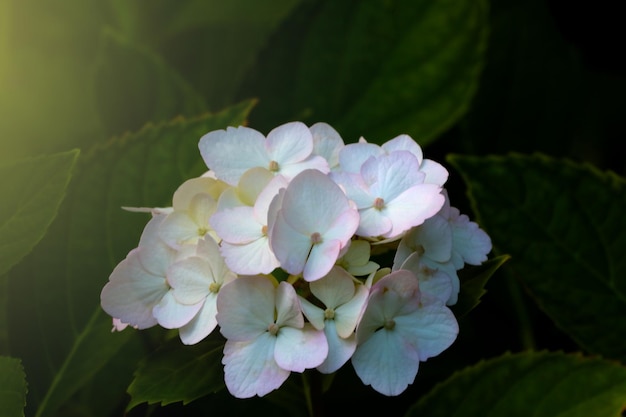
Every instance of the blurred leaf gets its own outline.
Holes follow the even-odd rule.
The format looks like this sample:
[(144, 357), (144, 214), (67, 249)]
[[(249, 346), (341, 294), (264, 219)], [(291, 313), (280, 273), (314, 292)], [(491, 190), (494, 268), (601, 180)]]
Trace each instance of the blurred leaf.
[[(243, 124), (254, 102), (247, 101), (219, 113), (188, 120), (179, 118), (171, 122), (147, 126), (138, 132), (116, 139), (87, 153), (81, 160), (61, 213), (47, 235), (27, 259), (11, 271), (9, 300), (10, 338), (12, 352), (20, 353), (27, 371), (32, 370), (27, 410), (32, 413), (39, 407), (38, 416), (52, 415), (81, 385), (87, 384), (92, 376), (119, 350), (132, 332), (111, 335), (111, 319), (100, 309), (99, 294), (114, 266), (137, 244), (148, 215), (124, 212), (120, 206), (161, 206), (171, 204), (172, 193), (183, 181), (206, 171), (197, 147), (198, 140), (206, 132), (232, 125)], [(128, 375), (118, 375), (126, 381)]]
[(76, 0), (68, 0), (61, 2), (25, 2), (17, 0), (1, 0), (0, 8), (0, 161), (7, 161), (44, 153), (54, 153), (93, 144), (102, 138), (98, 131), (97, 115), (94, 111), (90, 85), (93, 61), (96, 54), (100, 27), (106, 15), (100, 12), (100, 2)]
[[(221, 108), (236, 101), (235, 95), (247, 70), (251, 67), (259, 51), (280, 22), (285, 19), (302, 0), (268, 0), (261, 2), (251, 2), (247, 0), (232, 0), (227, 2), (216, 0), (189, 0), (181, 2), (173, 2), (169, 0), (153, 0), (148, 3), (113, 0), (111, 5), (116, 27), (129, 40), (160, 55), (169, 65), (181, 74), (205, 100), (210, 109)], [(147, 10), (151, 18), (146, 19)], [(249, 93), (243, 98), (250, 98)]]
[(586, 358), (579, 355), (567, 355), (562, 353), (527, 352), (516, 354), (508, 354), (485, 361), (456, 373), (417, 402), (405, 416), (453, 416), (461, 417), (465, 416), (552, 417), (556, 416), (569, 417), (611, 417), (619, 415), (626, 405), (626, 368), (618, 364), (597, 358)]
[(623, 218), (626, 205), (626, 188), (624, 180), (609, 172), (603, 173), (588, 165), (581, 165), (565, 160), (558, 160), (539, 155), (528, 156), (514, 154), (507, 156), (478, 157), (452, 156), (448, 160), (462, 175), (469, 187), (480, 222), (491, 236), (496, 248), (512, 255), (511, 267), (524, 282), (539, 305), (556, 324), (587, 350), (615, 359), (626, 360), (626, 345), (622, 337), (626, 330), (626, 259), (623, 255), (626, 239)]
[(216, 392), (224, 387), (223, 367), (221, 362), (224, 339), (215, 333), (196, 345), (186, 346), (177, 338), (171, 340), (143, 361), (135, 373), (135, 377), (128, 390), (132, 398), (128, 410), (143, 402), (150, 404), (159, 403), (165, 405), (176, 402), (188, 403), (205, 395)]
[(466, 265), (463, 269), (458, 272), (461, 284), (459, 298), (456, 304), (451, 308), (457, 318), (465, 316), (479, 304), (483, 295), (487, 292), (485, 286), (494, 273), (506, 262), (511, 258), (507, 255), (502, 255), (489, 260), (479, 266)]
[(79, 151), (74, 150), (67, 152), (25, 159), (10, 164), (0, 165), (0, 192), (3, 202), (0, 206), (0, 277), (30, 252), (33, 248), (43, 237), (55, 216), (64, 197)]
[(304, 119), (308, 122), (325, 121), (335, 126), (348, 142), (352, 142), (362, 135), (378, 144), (403, 132), (410, 134), (424, 146), (457, 121), (466, 110), (476, 88), (486, 43), (487, 27), (487, 1), (387, 1), (379, 0), (368, 2), (350, 1), (305, 3), (275, 36), (248, 80), (250, 90), (255, 91), (263, 104), (256, 115), (267, 127), (293, 119)]
[(176, 72), (166, 64), (160, 56), (143, 47), (133, 43), (122, 35), (111, 30), (105, 30), (102, 34), (100, 49), (95, 72), (95, 97), (104, 132), (111, 135), (138, 129), (148, 121), (165, 120), (179, 115), (196, 116), (207, 109), (202, 97)]
[(10, 357), (0, 356), (0, 414), (3, 417), (17, 417), (24, 416), (24, 408), (26, 404), (27, 382), (20, 360)]

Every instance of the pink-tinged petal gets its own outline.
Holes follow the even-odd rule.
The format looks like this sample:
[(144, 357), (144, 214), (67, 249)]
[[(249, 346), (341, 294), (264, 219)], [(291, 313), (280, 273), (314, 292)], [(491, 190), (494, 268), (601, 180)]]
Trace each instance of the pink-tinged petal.
[(271, 160), (278, 162), (280, 170), (283, 164), (288, 164), (302, 161), (311, 155), (313, 148), (313, 142), (312, 135), (307, 126), (301, 122), (290, 122), (277, 127), (268, 133), (265, 145), (269, 156)]
[(158, 304), (153, 307), (153, 314), (159, 324), (163, 327), (169, 329), (177, 329), (191, 321), (202, 307), (204, 301), (191, 305), (185, 305), (178, 302), (171, 291), (164, 295), (164, 296)]
[(284, 369), (302, 373), (305, 369), (314, 368), (320, 365), (328, 355), (328, 345), (324, 332), (315, 329), (308, 323), (304, 328), (300, 329), (289, 327), (281, 327), (276, 338), (275, 352), (274, 357), (278, 365)]
[(403, 134), (388, 141), (382, 145), (382, 148), (385, 152), (390, 153), (396, 151), (408, 151), (415, 156), (419, 163), (421, 163), (423, 158), (423, 153), (421, 148), (409, 135)]
[(329, 166), (331, 169), (338, 166), (339, 162), (339, 151), (345, 146), (342, 138), (336, 130), (326, 123), (322, 122), (317, 122), (309, 128), (313, 137), (313, 154), (321, 156), (327, 161)]
[(302, 328), (304, 325), (304, 321), (298, 297), (293, 286), (283, 281), (279, 285), (276, 290), (276, 324), (280, 327), (287, 326), (295, 328)]
[(459, 330), (457, 321), (453, 313), (436, 298), (431, 298), (423, 294), (419, 308), (409, 315), (394, 318), (396, 325), (395, 330), (399, 332), (416, 347), (420, 360), (424, 361), (431, 357), (438, 355), (450, 346), (456, 339)]
[(364, 342), (358, 346), (352, 358), (352, 364), (357, 374), (364, 384), (371, 385), (373, 389), (387, 396), (393, 396), (401, 394), (414, 380), (417, 374), (419, 366), (419, 357), (415, 347), (406, 341), (398, 331), (381, 329)]
[(254, 217), (254, 211), (252, 207), (242, 206), (215, 213), (210, 220), (211, 226), (220, 238), (229, 243), (234, 244), (245, 244), (258, 239), (263, 236), (262, 226)]
[(360, 142), (358, 143), (348, 144), (340, 151), (339, 155), (340, 167), (343, 172), (359, 173), (363, 164), (371, 157), (381, 155), (385, 152), (377, 145), (364, 142)]
[(328, 345), (328, 355), (322, 364), (317, 367), (317, 370), (325, 374), (333, 373), (343, 366), (352, 356), (357, 346), (355, 334), (351, 334), (348, 338), (339, 337), (339, 336), (335, 328), (335, 320), (328, 320), (324, 329)]
[(293, 228), (284, 220), (282, 209), (278, 214), (270, 232), (270, 246), (283, 269), (291, 274), (297, 275), (301, 273), (304, 269), (312, 244), (310, 237), (302, 234)]
[(117, 265), (111, 274), (109, 281), (103, 288), (100, 295), (102, 308), (111, 316), (119, 319), (123, 322), (143, 329), (153, 326), (158, 323), (152, 314), (153, 307), (160, 302), (169, 289), (167, 282), (164, 276), (155, 275), (146, 270), (139, 260), (139, 252), (143, 249), (139, 248), (131, 251), (126, 258)]
[(337, 333), (343, 338), (348, 338), (353, 334), (366, 307), (369, 294), (368, 288), (364, 285), (358, 285), (355, 293), (351, 300), (335, 309), (335, 316), (334, 320)]
[(386, 206), (385, 212), (392, 221), (393, 225), (392, 230), (383, 236), (389, 238), (398, 236), (412, 227), (422, 224), (425, 220), (431, 217), (437, 213), (443, 204), (444, 198), (439, 192), (439, 187), (432, 184), (422, 184), (411, 188), (398, 196)]
[(280, 170), (280, 174), (284, 176), (289, 179), (293, 178), (305, 170), (315, 170), (327, 174), (330, 170), (328, 163), (325, 159), (319, 156), (313, 155), (303, 160), (296, 163), (284, 163)]
[(317, 297), (326, 307), (334, 309), (341, 305), (346, 303), (351, 300), (355, 293), (355, 285), (352, 276), (342, 268), (338, 267), (333, 267), (327, 275), (320, 279), (310, 284), (311, 293)]
[(172, 287), (171, 293), (179, 303), (190, 305), (195, 304), (203, 300), (210, 293), (209, 286), (215, 281), (213, 277), (211, 266), (208, 261), (197, 256), (193, 256), (179, 261), (170, 266), (167, 276), (169, 282)]
[(391, 201), (406, 190), (418, 184), (423, 184), (424, 174), (419, 171), (419, 165), (414, 155), (406, 151), (397, 151), (387, 155), (383, 155), (366, 161), (361, 169), (361, 174), (364, 180), (370, 187), (370, 194), (376, 197), (381, 197), (387, 202)]
[(314, 328), (318, 330), (322, 330), (325, 325), (325, 317), (324, 310), (317, 306), (313, 304), (309, 301), (301, 297), (300, 298), (300, 302), (303, 314), (308, 320)]
[(373, 207), (371, 207), (360, 211), (360, 222), (356, 232), (357, 236), (370, 237), (386, 236), (392, 231), (393, 225), (391, 219), (384, 212)]
[(309, 236), (315, 232), (324, 233), (350, 206), (347, 197), (337, 184), (326, 175), (317, 170), (306, 170), (295, 177), (290, 183), (286, 190), (282, 203), (282, 210), (285, 221), (294, 229), (301, 233)]
[(268, 333), (264, 333), (250, 341), (243, 342), (227, 341), (224, 347), (224, 356), (222, 362), (224, 364), (225, 382), (227, 388), (232, 395), (238, 398), (249, 398), (256, 395), (263, 396), (280, 387), (288, 377), (290, 372), (278, 366), (274, 358), (275, 344), (276, 338)]
[(176, 256), (176, 250), (169, 246), (161, 239), (160, 234), (164, 219), (166, 219), (166, 215), (163, 214), (152, 217), (146, 225), (143, 231), (138, 245), (141, 249), (138, 254), (139, 260), (145, 269), (150, 273), (161, 276), (165, 276), (165, 272)]
[(454, 265), (451, 261), (444, 263), (440, 263), (433, 261), (427, 257), (423, 257), (420, 262), (427, 267), (434, 270), (440, 271), (446, 274), (450, 277), (451, 283), (451, 293), (449, 298), (446, 303), (449, 306), (456, 304), (458, 299), (458, 295), (460, 290), (460, 281), (457, 272), (457, 270)]
[(338, 240), (328, 240), (326, 239), (321, 243), (313, 245), (310, 252), (303, 271), (303, 278), (309, 282), (317, 280), (328, 274), (338, 258), (341, 248), (341, 242)]
[(361, 209), (371, 207), (375, 198), (369, 192), (369, 186), (365, 183), (363, 179), (359, 174), (344, 172), (333, 172), (329, 175), (332, 180), (343, 188), (348, 198), (353, 201), (358, 209)]
[[(360, 221), (360, 216), (355, 207), (348, 207), (340, 214), (339, 214), (327, 229), (323, 232), (323, 238), (329, 240), (338, 240), (341, 244), (341, 248), (348, 247), (350, 241), (357, 229)], [(343, 256), (342, 252), (341, 256)]]
[(237, 128), (229, 127), (225, 130), (212, 131), (204, 135), (199, 142), (199, 150), (207, 166), (215, 173), (216, 177), (231, 185), (236, 185), (244, 172), (253, 167), (268, 167), (270, 161), (265, 148), (265, 138), (261, 133), (253, 129), (241, 126)]
[(272, 202), (278, 194), (281, 189), (285, 189), (288, 184), (288, 179), (281, 175), (276, 175), (265, 187), (259, 194), (254, 205), (254, 217), (260, 223), (258, 224), (268, 225), (268, 216), (269, 208)]
[(208, 336), (217, 326), (216, 313), (217, 315), (216, 299), (217, 295), (212, 293), (213, 294), (209, 294), (202, 307), (193, 319), (179, 329), (179, 336), (183, 344), (190, 345), (196, 344)]
[(220, 248), (215, 240), (209, 236), (205, 236), (204, 238), (198, 241), (196, 248), (197, 257), (198, 256), (206, 260), (210, 265), (212, 273), (210, 276), (213, 281), (222, 284), (235, 278), (235, 274), (227, 268), (223, 258), (220, 252)]
[(266, 332), (270, 324), (274, 322), (275, 298), (275, 290), (273, 284), (268, 279), (258, 276), (240, 277), (221, 287), (217, 299), (217, 320), (220, 326), (221, 332), (226, 338), (235, 341), (251, 340)]
[(231, 270), (238, 274), (244, 275), (268, 274), (281, 265), (269, 246), (269, 241), (265, 236), (254, 241), (244, 245), (234, 245), (224, 242), (222, 243), (221, 252), (224, 257), (226, 263)]
[(420, 171), (424, 173), (425, 175), (424, 183), (435, 184), (443, 187), (449, 176), (447, 169), (437, 162), (429, 159), (424, 159), (420, 166)]

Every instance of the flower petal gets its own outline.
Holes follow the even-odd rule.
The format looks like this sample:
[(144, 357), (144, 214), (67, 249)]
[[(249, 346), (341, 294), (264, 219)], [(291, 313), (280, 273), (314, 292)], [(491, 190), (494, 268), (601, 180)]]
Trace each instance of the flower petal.
[(400, 333), (394, 330), (381, 329), (375, 333), (362, 344), (358, 346), (352, 358), (352, 364), (357, 374), (364, 384), (371, 385), (373, 389), (387, 396), (399, 395), (415, 380), (419, 366), (419, 356), (416, 348), (405, 340)]
[(253, 167), (267, 167), (270, 161), (265, 148), (265, 137), (259, 132), (250, 128), (241, 126), (237, 128), (229, 127), (225, 130), (218, 130), (207, 133), (199, 141), (199, 150), (207, 166), (215, 173), (216, 177), (231, 185), (235, 186), (244, 172)]
[(217, 324), (216, 316), (217, 312), (216, 301), (217, 294), (209, 294), (200, 310), (192, 320), (179, 329), (179, 336), (182, 342), (187, 345), (192, 345), (198, 343), (206, 337), (216, 328)]
[(224, 356), (222, 361), (224, 365), (225, 383), (230, 393), (237, 398), (249, 398), (256, 395), (263, 396), (280, 387), (288, 377), (290, 372), (278, 366), (274, 358), (275, 344), (276, 338), (265, 332), (252, 340), (244, 342), (227, 341), (224, 347)]
[(284, 369), (297, 372), (303, 372), (305, 369), (314, 368), (320, 365), (328, 355), (328, 346), (324, 332), (314, 329), (309, 323), (302, 329), (298, 329), (291, 327), (281, 327), (276, 338), (275, 352), (274, 357), (279, 366)]
[(154, 306), (153, 311), (154, 316), (162, 327), (169, 329), (176, 329), (181, 327), (191, 321), (201, 308), (203, 304), (203, 300), (195, 304), (189, 305), (183, 304), (179, 302), (174, 298), (173, 293), (170, 291), (166, 293), (158, 304)]
[(239, 341), (251, 340), (266, 332), (269, 325), (274, 322), (275, 298), (275, 290), (273, 285), (268, 279), (258, 276), (239, 277), (220, 289), (217, 300), (217, 320), (220, 326), (221, 333), (228, 339)]
[(324, 330), (329, 348), (328, 349), (328, 355), (322, 364), (317, 367), (317, 370), (325, 374), (333, 373), (343, 366), (352, 356), (357, 346), (355, 333), (351, 335), (347, 338), (339, 337), (338, 333), (335, 327), (335, 320), (327, 320)]

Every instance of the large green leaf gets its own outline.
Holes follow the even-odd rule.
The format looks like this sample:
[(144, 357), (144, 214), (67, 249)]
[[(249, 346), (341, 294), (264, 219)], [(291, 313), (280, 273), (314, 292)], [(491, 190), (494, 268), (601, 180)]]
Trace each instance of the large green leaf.
[(3, 202), (0, 206), (0, 276), (6, 273), (11, 267), (19, 262), (43, 237), (55, 216), (63, 199), (79, 152), (76, 150), (67, 152), (31, 158), (0, 166), (0, 193)]
[(486, 284), (493, 275), (504, 263), (511, 258), (507, 255), (501, 255), (486, 262), (479, 266), (475, 266), (467, 265), (458, 272), (461, 285), (458, 302), (451, 308), (457, 318), (465, 316), (479, 304), (483, 295), (488, 291), (485, 288)]
[(479, 157), (453, 156), (448, 160), (462, 175), (469, 187), (481, 225), (488, 231), (497, 249), (512, 255), (510, 266), (523, 281), (539, 305), (562, 329), (587, 350), (615, 359), (626, 360), (626, 345), (622, 336), (626, 331), (626, 258), (623, 254), (626, 243), (626, 231), (623, 218), (626, 205), (626, 183), (623, 179), (609, 172), (603, 173), (592, 167), (538, 155), (529, 156), (513, 154), (506, 156)]
[(19, 417), (24, 415), (24, 409), (26, 402), (27, 385), (25, 375), (20, 360), (10, 357), (0, 356), (0, 415), (3, 417)]
[(223, 367), (221, 362), (224, 340), (215, 333), (202, 342), (191, 346), (184, 346), (177, 337), (160, 348), (143, 361), (137, 370), (133, 381), (128, 390), (132, 398), (128, 406), (129, 409), (141, 403), (146, 402), (150, 404), (159, 403), (165, 405), (175, 402), (186, 404), (203, 396), (218, 391), (224, 387)]
[(406, 417), (427, 416), (431, 417), (444, 416), (469, 417), (480, 416), (589, 417), (618, 416), (626, 405), (626, 368), (618, 364), (597, 358), (586, 358), (579, 355), (569, 355), (561, 353), (527, 352), (516, 354), (507, 354), (478, 364), (457, 373), (436, 387), (409, 410)]
[[(99, 294), (113, 268), (137, 243), (148, 215), (122, 211), (121, 206), (170, 206), (173, 192), (186, 179), (200, 174), (206, 170), (197, 147), (198, 139), (207, 131), (243, 123), (254, 102), (247, 101), (222, 112), (188, 120), (180, 118), (168, 123), (147, 126), (138, 132), (114, 140), (87, 153), (80, 164), (59, 218), (55, 221), (46, 237), (29, 257), (11, 272), (9, 306), (11, 350), (21, 357), (31, 378), (27, 411), (43, 416), (51, 415), (69, 399), (76, 390), (87, 384), (106, 361), (122, 349), (129, 338), (140, 333), (129, 330), (112, 335), (110, 318), (102, 312), (99, 303)], [(119, 379), (128, 380), (128, 375), (120, 374)]]
[(368, 2), (356, 1), (327, 1), (304, 4), (271, 41), (257, 68), (250, 74), (249, 85), (264, 104), (257, 115), (259, 123), (273, 124), (295, 118), (310, 122), (325, 121), (337, 127), (347, 141), (352, 142), (362, 135), (368, 139), (379, 143), (402, 133), (411, 134), (421, 144), (426, 144), (452, 125), (465, 112), (476, 88), (486, 43), (488, 10), (486, 1), (448, 0), (435, 2), (404, 0), (392, 2), (377, 0)]
[(159, 56), (145, 47), (136, 44), (123, 35), (109, 29), (103, 30), (96, 67), (94, 83), (96, 103), (98, 107), (103, 131), (110, 135), (137, 129), (148, 121), (169, 119), (179, 115), (194, 116), (206, 110), (206, 105), (202, 97), (174, 70)]

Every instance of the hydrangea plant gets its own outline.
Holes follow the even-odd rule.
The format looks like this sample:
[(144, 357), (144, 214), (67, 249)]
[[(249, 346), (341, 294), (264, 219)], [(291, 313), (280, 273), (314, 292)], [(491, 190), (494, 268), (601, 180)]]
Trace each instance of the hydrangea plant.
[[(204, 175), (187, 180), (174, 192), (172, 207), (145, 209), (152, 213), (136, 248), (115, 268), (101, 293), (101, 306), (113, 319), (115, 331), (131, 326), (142, 330), (156, 325), (177, 330), (183, 344), (192, 346), (218, 330), (226, 340), (223, 350), (224, 382), (231, 395), (240, 398), (263, 396), (281, 387), (290, 374), (315, 368), (319, 373), (332, 374), (350, 362), (361, 381), (386, 396), (397, 396), (415, 381), (420, 363), (443, 352), (453, 344), (460, 329), (451, 308), (457, 302), (460, 290), (458, 271), (466, 265), (481, 265), (491, 250), (491, 239), (478, 225), (451, 205), (445, 187), (449, 172), (439, 163), (424, 158), (421, 147), (408, 135), (400, 135), (379, 146), (362, 139), (346, 146), (338, 132), (324, 122), (308, 126), (300, 122), (290, 122), (274, 128), (267, 136), (249, 127), (232, 127), (207, 133), (199, 141), (199, 151), (209, 170)], [(381, 266), (372, 254), (391, 253), (392, 264)]]

